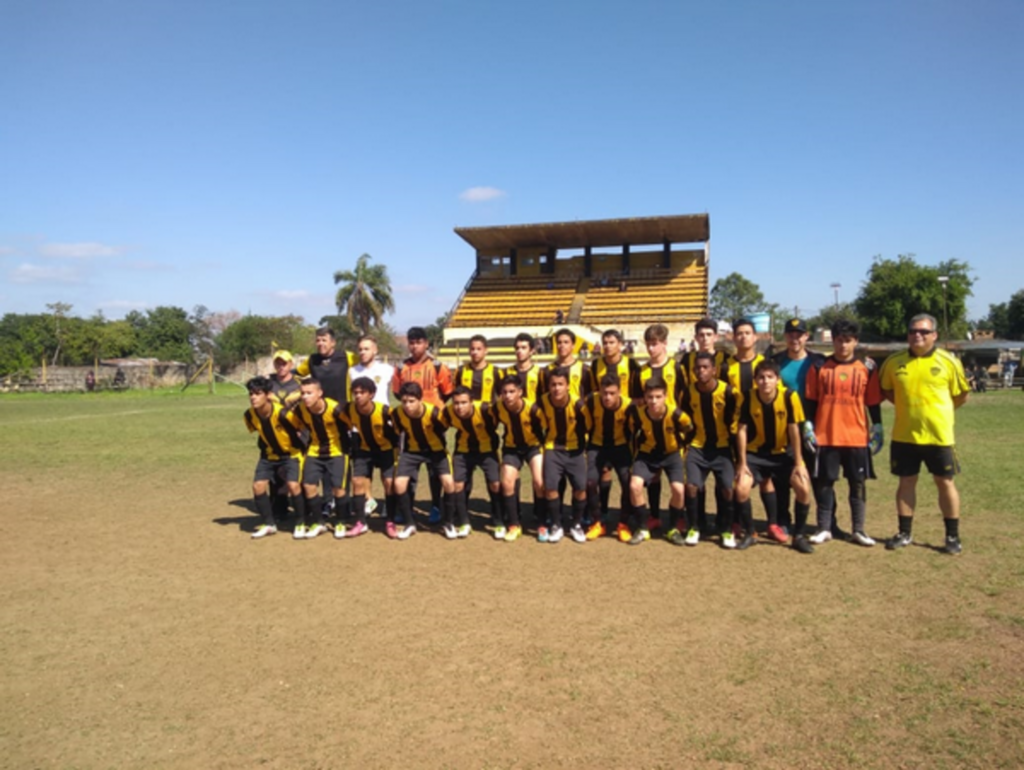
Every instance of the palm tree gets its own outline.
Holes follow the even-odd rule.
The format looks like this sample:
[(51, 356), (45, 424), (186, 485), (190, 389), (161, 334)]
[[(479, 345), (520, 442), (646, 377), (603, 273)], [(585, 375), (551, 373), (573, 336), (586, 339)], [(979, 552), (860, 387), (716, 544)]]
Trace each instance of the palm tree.
[(393, 312), (395, 308), (390, 282), (385, 265), (370, 265), (371, 256), (364, 253), (357, 260), (354, 270), (337, 271), (334, 275), (335, 284), (344, 284), (337, 290), (336, 303), (339, 314), (344, 314), (364, 334), (368, 333), (371, 325), (379, 326), (385, 312)]

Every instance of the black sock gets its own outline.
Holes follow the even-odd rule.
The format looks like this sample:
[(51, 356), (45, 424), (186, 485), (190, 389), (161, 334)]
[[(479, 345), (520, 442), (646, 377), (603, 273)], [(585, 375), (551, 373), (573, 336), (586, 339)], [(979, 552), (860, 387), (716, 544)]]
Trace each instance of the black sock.
[(944, 521), (946, 537), (959, 538), (959, 518), (945, 518)]
[(313, 497), (308, 498), (306, 509), (305, 524), (310, 525), (314, 525), (321, 524), (323, 520), (323, 500), (321, 495), (318, 494)]
[(387, 513), (387, 520), (390, 524), (395, 522), (395, 514), (400, 513), (404, 522), (408, 524), (412, 523), (412, 499), (409, 493), (397, 496), (398, 500), (398, 508), (397, 512), (389, 503)]
[(503, 505), (505, 513), (505, 517), (509, 526), (519, 526), (519, 520), (517, 507), (518, 503), (518, 498), (514, 495), (503, 496)]
[[(738, 505), (739, 510), (738, 512), (741, 525), (748, 536), (753, 535), (754, 531), (752, 508), (752, 504), (749, 499)], [(733, 502), (728, 501), (724, 501), (726, 506), (732, 506), (735, 512), (736, 506)]]
[[(456, 497), (462, 497), (462, 495), (455, 493), (442, 493), (442, 521), (446, 524), (452, 524), (454, 520), (456, 505)], [(411, 523), (411, 506), (410, 504), (409, 520)]]
[(687, 496), (685, 503), (686, 516), (689, 530), (698, 528), (700, 503), (700, 492), (697, 496), (691, 497)]
[(898, 516), (899, 526), (899, 532), (910, 536), (912, 532), (912, 525), (913, 517)]
[(762, 492), (762, 499), (766, 512), (766, 517), (769, 525), (778, 524), (778, 500), (776, 492)]
[(795, 518), (793, 536), (802, 535), (809, 515), (810, 504), (797, 502), (794, 507), (794, 514)]
[(612, 485), (611, 480), (604, 481), (603, 480), (599, 482), (600, 506), (600, 511), (602, 518), (606, 519), (609, 511), (609, 503), (610, 493)]
[(261, 517), (264, 525), (275, 526), (272, 503), (269, 494), (263, 493), (264, 494), (254, 495), (254, 499), (257, 511)]
[(348, 521), (351, 514), (350, 507), (350, 497), (345, 493), (344, 495), (335, 497), (335, 516), (338, 521), (344, 523)]
[(670, 516), (672, 520), (672, 526), (684, 534), (686, 533), (687, 527), (685, 507), (679, 508), (670, 505)]
[(304, 521), (306, 513), (304, 496), (301, 493), (296, 495), (289, 495), (289, 500), (297, 521)]
[(579, 500), (573, 497), (572, 502), (572, 523), (574, 527), (578, 526), (581, 524), (586, 508), (587, 503), (586, 499)]
[[(492, 521), (495, 526), (503, 526), (503, 504), (500, 491), (492, 491), (488, 489)], [(460, 522), (460, 524), (464, 523), (468, 523), (468, 495), (467, 497), (467, 517), (466, 522)]]
[(650, 510), (648, 506), (640, 505), (633, 508), (637, 522), (634, 532), (648, 529), (648, 520), (650, 517)]
[[(648, 496), (649, 518), (661, 520), (661, 501), (662, 485), (660, 476), (648, 485)], [(647, 517), (641, 523), (642, 528), (647, 529)]]
[[(394, 521), (396, 513), (398, 509), (398, 496), (394, 494), (386, 495), (385, 501), (386, 503), (386, 515), (388, 521)], [(413, 499), (412, 494), (408, 492), (402, 496), (408, 499), (408, 513), (407, 518), (402, 519), (405, 525), (414, 525), (415, 523), (412, 512), (412, 505)]]
[(366, 495), (353, 495), (352, 498), (353, 513), (356, 521), (365, 524), (366, 520), (365, 508), (366, 508)]
[(469, 523), (468, 502), (468, 497), (465, 489), (461, 492), (455, 493), (455, 497), (454, 501), (457, 521), (459, 526)]

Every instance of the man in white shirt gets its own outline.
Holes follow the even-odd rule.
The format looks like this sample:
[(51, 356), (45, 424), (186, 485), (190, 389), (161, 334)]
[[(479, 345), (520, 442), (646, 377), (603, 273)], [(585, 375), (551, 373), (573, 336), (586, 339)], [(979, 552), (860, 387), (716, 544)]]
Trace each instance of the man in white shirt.
[(357, 351), (359, 363), (350, 368), (349, 374), (352, 381), (360, 377), (367, 377), (374, 381), (377, 386), (374, 400), (384, 405), (389, 405), (390, 386), (394, 375), (394, 369), (391, 365), (375, 360), (378, 353), (378, 346), (375, 339), (372, 335), (364, 335), (358, 340)]

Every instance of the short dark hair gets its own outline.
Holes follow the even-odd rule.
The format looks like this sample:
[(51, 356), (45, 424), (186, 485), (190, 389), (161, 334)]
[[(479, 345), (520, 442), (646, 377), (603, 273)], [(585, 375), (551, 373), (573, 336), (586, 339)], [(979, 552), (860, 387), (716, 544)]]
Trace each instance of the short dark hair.
[(527, 341), (532, 348), (535, 342), (534, 338), (530, 333), (522, 332), (517, 334), (514, 341), (517, 343)]
[(718, 325), (716, 321), (708, 316), (699, 320), (695, 325), (694, 331), (696, 332), (704, 328), (709, 329), (717, 333), (718, 331)]
[(658, 323), (647, 327), (644, 333), (644, 340), (646, 344), (653, 341), (667, 341), (668, 337), (668, 328), (664, 324)]
[(360, 390), (366, 391), (372, 394), (376, 394), (377, 387), (374, 381), (368, 377), (359, 377), (352, 381), (351, 386), (351, 391)]
[(402, 384), (399, 390), (398, 395), (401, 400), (402, 397), (409, 396), (421, 400), (423, 396), (422, 388), (418, 382), (408, 381)]
[(609, 373), (604, 375), (601, 379), (599, 385), (601, 389), (614, 386), (621, 389), (621, 383), (618, 376)]
[(500, 391), (502, 391), (509, 385), (513, 385), (522, 391), (523, 387), (523, 383), (519, 376), (514, 374), (510, 374), (501, 379), (500, 386)]
[(655, 390), (667, 391), (667, 386), (663, 379), (659, 377), (653, 377), (646, 382), (644, 386), (644, 392), (646, 393)]
[(327, 336), (332, 339), (336, 339), (336, 332), (332, 327), (328, 326), (324, 326), (317, 329), (314, 336)]
[(269, 378), (262, 376), (257, 376), (250, 379), (246, 384), (246, 388), (249, 393), (260, 392), (268, 394), (272, 392), (273, 388), (272, 383)]
[(845, 318), (839, 318), (831, 325), (831, 332), (833, 339), (842, 336), (848, 336), (859, 339), (860, 335), (860, 326), (858, 322), (854, 320)]
[(314, 385), (322, 390), (322, 385), (320, 381), (314, 377), (310, 376), (300, 380), (300, 386)]
[(757, 364), (754, 370), (754, 377), (756, 378), (762, 371), (771, 371), (778, 377), (782, 373), (779, 364), (774, 359), (766, 358)]
[(452, 397), (463, 395), (468, 395), (472, 400), (472, 393), (471, 389), (466, 386), (462, 385), (457, 385), (452, 392)]
[(428, 338), (424, 327), (414, 326), (409, 328), (406, 336), (408, 341), (425, 340)]
[(694, 365), (701, 360), (710, 360), (714, 365), (715, 359), (715, 355), (708, 351), (698, 351), (694, 357)]
[(481, 334), (476, 334), (470, 337), (469, 343), (481, 342), (486, 348), (488, 344), (485, 336)]
[(750, 318), (746, 317), (742, 317), (737, 319), (733, 323), (733, 330), (734, 332), (739, 328), (743, 326), (749, 326), (752, 330), (756, 332), (756, 327), (754, 323)]
[(576, 341), (576, 336), (574, 332), (568, 328), (563, 327), (555, 331), (553, 338), (557, 341), (558, 337), (563, 336), (568, 336), (574, 344)]
[(623, 338), (622, 334), (619, 330), (615, 329), (607, 329), (602, 333), (601, 338), (603, 340), (609, 337), (614, 337), (621, 343), (623, 342)]
[(568, 382), (570, 375), (569, 367), (559, 366), (548, 372), (547, 379), (550, 380), (556, 377), (565, 379)]

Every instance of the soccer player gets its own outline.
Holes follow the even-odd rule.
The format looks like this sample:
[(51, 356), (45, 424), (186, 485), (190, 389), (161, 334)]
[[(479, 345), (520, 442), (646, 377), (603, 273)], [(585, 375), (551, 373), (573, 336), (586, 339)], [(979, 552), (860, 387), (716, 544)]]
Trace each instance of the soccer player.
[(476, 469), (480, 468), (484, 474), (490, 497), (494, 539), (511, 542), (519, 538), (521, 531), (518, 517), (513, 517), (507, 528), (504, 521), (504, 506), (501, 495), (499, 460), (497, 453), (499, 442), (497, 430), (498, 423), (494, 404), (490, 402), (472, 402), (470, 390), (463, 386), (457, 386), (443, 416), (446, 425), (455, 430), (455, 450), (453, 458), (453, 474), (457, 525), (458, 531), (470, 531), (467, 483)]
[(754, 369), (765, 358), (756, 351), (757, 337), (753, 322), (746, 318), (740, 318), (733, 323), (733, 341), (736, 348), (735, 352), (725, 364), (726, 380), (733, 388), (734, 393), (743, 396), (754, 387)]
[(297, 366), (296, 373), (300, 378), (312, 377), (320, 383), (325, 397), (329, 398), (345, 408), (348, 402), (350, 393), (348, 370), (357, 361), (352, 353), (336, 350), (336, 332), (330, 327), (325, 326), (316, 330), (315, 337), (316, 352)]
[(468, 522), (457, 531), (454, 524), (455, 490), (445, 437), (447, 427), (443, 419), (443, 408), (423, 402), (421, 386), (414, 382), (403, 383), (400, 389), (401, 408), (391, 412), (395, 427), (405, 438), (404, 448), (399, 457), (398, 468), (394, 482), (394, 495), (398, 500), (400, 511), (405, 525), (399, 533), (392, 520), (386, 523), (386, 531), (389, 537), (404, 540), (417, 532), (412, 511), (412, 496), (409, 492), (411, 480), (414, 484), (421, 465), (426, 464), (441, 482), (443, 491), (443, 533), (449, 539), (468, 536), (470, 532)]
[(572, 401), (576, 402), (592, 391), (590, 377), (585, 364), (575, 356), (576, 334), (567, 328), (560, 328), (554, 333), (555, 345), (555, 360), (546, 367), (542, 391), (547, 391), (546, 379), (555, 369), (562, 368), (568, 370), (569, 397)]
[(602, 354), (594, 359), (590, 365), (591, 387), (595, 393), (601, 388), (600, 384), (606, 375), (610, 374), (618, 377), (620, 385), (620, 394), (629, 394), (631, 385), (639, 373), (640, 367), (634, 358), (626, 356), (623, 351), (623, 339), (620, 331), (613, 329), (606, 329), (602, 335)]
[[(325, 531), (323, 519), (323, 501), (320, 491), (321, 482), (325, 494), (331, 490), (339, 517), (344, 520), (349, 501), (345, 488), (347, 472), (348, 426), (345, 422), (343, 409), (340, 404), (324, 395), (322, 385), (317, 379), (310, 377), (301, 382), (301, 402), (287, 412), (285, 417), (295, 430), (309, 430), (310, 442), (303, 466), (302, 483), (305, 499), (306, 522), (299, 521), (293, 532), (294, 539), (314, 539)], [(337, 525), (334, 537), (339, 537)]]
[(622, 395), (622, 379), (609, 371), (600, 379), (598, 392), (589, 394), (583, 402), (589, 437), (587, 449), (587, 497), (589, 517), (593, 523), (586, 533), (588, 539), (597, 539), (612, 530), (609, 514), (609, 500), (613, 474), (618, 477), (621, 489), (620, 516), (616, 530), (620, 539), (629, 540), (628, 522), (631, 516), (629, 490), (632, 461), (631, 437), (627, 429), (627, 414), (629, 403)]
[(543, 368), (533, 363), (532, 357), (536, 346), (536, 342), (530, 333), (522, 332), (515, 337), (514, 349), (515, 353), (515, 363), (503, 371), (503, 377), (510, 374), (518, 376), (523, 386), (523, 395), (526, 400), (536, 402), (540, 394), (544, 392), (543, 381)]
[(686, 438), (693, 428), (692, 420), (679, 408), (670, 406), (667, 398), (668, 388), (660, 379), (649, 379), (645, 382), (643, 403), (633, 402), (627, 410), (627, 431), (634, 437), (636, 449), (630, 480), (631, 503), (636, 513), (636, 523), (629, 544), (638, 545), (651, 537), (647, 523), (650, 511), (645, 504), (645, 488), (658, 473), (664, 472), (670, 483), (670, 517), (672, 524), (665, 537), (674, 544), (682, 545), (684, 541), (680, 529), (686, 529), (684, 503), (685, 498), (683, 454)]
[(305, 510), (300, 483), (303, 445), (298, 432), (283, 416), (283, 406), (271, 399), (273, 386), (270, 380), (264, 377), (254, 377), (247, 382), (250, 406), (243, 416), (249, 433), (258, 433), (258, 446), (261, 454), (253, 478), (253, 491), (256, 508), (262, 519), (262, 523), (252, 534), (252, 539), (260, 539), (276, 533), (277, 529), (269, 491), (271, 481), (280, 475), (284, 478), (290, 498), (300, 525), (305, 527)]
[(470, 388), (472, 401), (493, 401), (496, 395), (495, 386), (500, 379), (500, 373), (496, 366), (487, 362), (487, 340), (483, 335), (477, 334), (470, 337), (469, 350), (469, 361), (457, 369), (453, 377), (454, 384)]
[[(366, 498), (371, 492), (372, 473), (375, 468), (379, 471), (384, 489), (386, 502), (386, 532), (390, 538), (398, 535), (396, 520), (397, 502), (393, 488), (395, 456), (398, 437), (393, 424), (390, 407), (374, 400), (376, 386), (372, 380), (364, 377), (352, 382), (352, 401), (344, 413), (344, 418), (350, 430), (354, 431), (352, 460), (353, 478), (353, 504), (356, 520), (352, 526), (343, 528), (342, 534), (335, 533), (335, 537), (356, 537), (365, 533), (368, 529), (366, 522)], [(406, 528), (415, 526), (411, 519), (405, 521)]]
[(586, 465), (587, 425), (581, 401), (571, 399), (569, 388), (570, 373), (567, 368), (560, 367), (548, 372), (548, 392), (542, 395), (539, 403), (544, 422), (543, 479), (548, 515), (552, 523), (546, 542), (557, 543), (563, 538), (561, 491), (562, 480), (567, 480), (572, 490), (572, 514), (569, 534), (576, 543), (586, 543), (586, 536), (581, 525), (587, 502), (587, 469)]
[(506, 521), (509, 527), (519, 526), (517, 486), (523, 464), (528, 465), (531, 473), (534, 495), (534, 514), (538, 521), (538, 539), (542, 542), (547, 542), (548, 532), (545, 522), (542, 445), (544, 441), (544, 427), (543, 416), (538, 405), (523, 398), (522, 384), (518, 377), (510, 375), (501, 380), (500, 399), (495, 408), (496, 416), (504, 431), (501, 470), (501, 487)]
[(833, 539), (832, 526), (835, 507), (834, 486), (841, 469), (849, 484), (849, 496), (854, 542), (870, 548), (876, 542), (865, 533), (866, 498), (866, 479), (875, 478), (871, 457), (882, 449), (883, 437), (880, 403), (882, 399), (877, 368), (872, 359), (858, 360), (855, 355), (860, 333), (859, 323), (841, 318), (831, 325), (833, 352), (819, 369), (810, 373), (807, 380), (807, 401), (815, 415), (815, 420), (804, 424), (804, 440), (818, 448), (815, 469), (818, 522), (817, 532), (810, 537), (811, 543), (820, 544)]
[(272, 388), (270, 399), (286, 407), (291, 406), (301, 399), (300, 384), (292, 372), (293, 355), (288, 350), (278, 350), (274, 353), (273, 364), (275, 372), (268, 377)]
[(358, 363), (351, 367), (349, 371), (350, 380), (353, 381), (360, 377), (368, 377), (375, 383), (377, 390), (374, 397), (375, 401), (384, 405), (389, 405), (389, 389), (394, 376), (394, 367), (377, 359), (379, 351), (376, 339), (373, 335), (366, 334), (360, 337), (357, 344)]
[(781, 386), (778, 364), (770, 360), (762, 360), (754, 371), (756, 387), (742, 399), (736, 439), (737, 466), (736, 471), (736, 504), (745, 532), (744, 541), (753, 538), (753, 520), (751, 511), (750, 494), (754, 484), (759, 485), (766, 512), (769, 537), (780, 543), (788, 543), (788, 538), (778, 524), (776, 482), (783, 481), (796, 492), (796, 535), (793, 546), (800, 553), (812, 553), (813, 548), (802, 533), (808, 515), (811, 491), (809, 474), (802, 456), (800, 426), (804, 421), (803, 409), (798, 394)]
[(726, 367), (729, 357), (725, 352), (716, 350), (716, 346), (718, 339), (718, 325), (713, 318), (702, 318), (695, 324), (694, 339), (696, 349), (685, 354), (680, 363), (684, 379), (683, 390), (690, 387), (696, 380), (695, 365), (696, 355), (701, 352), (706, 352), (712, 354), (718, 378), (727, 381)]
[(954, 429), (955, 411), (967, 401), (969, 389), (962, 363), (954, 356), (936, 346), (936, 319), (929, 314), (918, 314), (910, 319), (908, 331), (908, 350), (890, 356), (881, 368), (881, 385), (883, 396), (895, 404), (895, 418), (890, 447), (891, 470), (899, 479), (896, 500), (898, 519), (898, 533), (886, 543), (886, 549), (895, 550), (909, 545), (912, 540), (912, 524), (916, 503), (916, 487), (922, 461), (936, 483), (939, 503), (945, 526), (945, 552), (954, 556), (962, 552), (959, 534), (960, 499), (953, 479), (959, 469), (954, 446)]
[[(699, 351), (694, 358), (695, 380), (685, 392), (682, 407), (693, 422), (695, 432), (686, 457), (686, 508), (689, 527), (685, 537), (685, 545), (696, 546), (699, 542), (701, 534), (699, 527), (699, 492), (704, 489), (708, 473), (715, 473), (716, 488), (721, 490), (719, 509), (721, 543), (724, 548), (736, 548), (737, 544), (732, 529), (734, 468), (731, 443), (737, 429), (738, 409), (737, 398), (731, 386), (717, 377), (715, 356), (708, 351)], [(746, 547), (752, 543), (744, 541)]]

